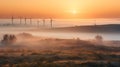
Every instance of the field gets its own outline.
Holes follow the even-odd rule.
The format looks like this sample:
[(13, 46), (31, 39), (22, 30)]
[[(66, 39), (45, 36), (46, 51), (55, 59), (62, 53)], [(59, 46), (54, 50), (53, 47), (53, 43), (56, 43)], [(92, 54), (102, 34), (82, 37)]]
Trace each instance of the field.
[(115, 47), (102, 45), (94, 44), (93, 42), (85, 40), (81, 40), (77, 38), (78, 39), (57, 39), (49, 38), (35, 37), (30, 35), (26, 36), (20, 34), (18, 35), (17, 36), (18, 40), (15, 44), (5, 45), (0, 46), (0, 67), (119, 67), (120, 65), (120, 47)]

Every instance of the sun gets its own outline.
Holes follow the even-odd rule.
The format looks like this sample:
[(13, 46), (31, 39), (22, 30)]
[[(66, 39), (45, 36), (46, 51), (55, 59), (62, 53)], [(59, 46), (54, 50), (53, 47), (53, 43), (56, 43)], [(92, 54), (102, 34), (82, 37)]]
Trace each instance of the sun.
[(69, 12), (73, 14), (73, 15), (77, 14), (77, 10), (72, 10)]
[(70, 10), (66, 10), (65, 12), (71, 15), (75, 15), (79, 13), (77, 9), (68, 9)]
[(71, 10), (67, 10), (66, 13), (69, 17), (77, 17), (79, 15), (79, 11), (75, 9), (69, 9)]

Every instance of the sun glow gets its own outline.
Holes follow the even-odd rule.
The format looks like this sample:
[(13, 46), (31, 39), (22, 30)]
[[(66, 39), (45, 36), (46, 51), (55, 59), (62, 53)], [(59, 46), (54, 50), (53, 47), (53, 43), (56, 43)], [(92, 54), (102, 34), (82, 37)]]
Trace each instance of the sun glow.
[(120, 13), (120, 0), (0, 0), (0, 17), (6, 17), (6, 18), (11, 16), (12, 15), (16, 16), (16, 17), (20, 16), (31, 17), (39, 18), (40, 17), (46, 17), (63, 18), (75, 17), (80, 18), (94, 18), (98, 17), (102, 18), (100, 17), (106, 18), (119, 17)]
[(76, 10), (71, 10), (67, 11), (69, 14), (75, 15), (79, 12)]
[(71, 13), (73, 14), (77, 14), (77, 11), (76, 10), (72, 10)]

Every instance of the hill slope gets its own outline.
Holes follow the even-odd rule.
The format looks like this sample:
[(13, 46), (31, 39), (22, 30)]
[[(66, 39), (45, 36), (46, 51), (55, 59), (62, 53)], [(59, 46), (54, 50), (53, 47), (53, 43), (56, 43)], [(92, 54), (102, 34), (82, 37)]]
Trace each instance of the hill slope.
[(107, 25), (94, 25), (84, 26), (80, 26), (70, 27), (56, 28), (52, 29), (52, 30), (57, 31), (62, 31), (75, 32), (113, 32), (117, 33), (120, 32), (120, 24), (109, 24)]

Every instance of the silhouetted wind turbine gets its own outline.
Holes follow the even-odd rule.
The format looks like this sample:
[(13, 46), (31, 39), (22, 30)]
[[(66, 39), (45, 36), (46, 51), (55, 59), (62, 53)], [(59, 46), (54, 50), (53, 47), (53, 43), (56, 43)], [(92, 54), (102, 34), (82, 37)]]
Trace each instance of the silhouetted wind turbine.
[(22, 18), (20, 16), (20, 24), (22, 24)]
[(32, 19), (30, 17), (30, 24), (32, 24)]
[(14, 17), (12, 15), (11, 22), (12, 20), (12, 24), (13, 26), (14, 18)]
[(97, 26), (96, 21), (96, 19), (92, 21), (94, 21), (94, 26), (96, 27)]
[(53, 26), (53, 20), (54, 19), (50, 18), (50, 23), (52, 29)]
[(37, 24), (37, 25), (39, 29), (39, 25), (40, 21), (38, 19)]
[(25, 26), (26, 24), (26, 17), (25, 19)]
[(43, 27), (45, 27), (45, 19), (43, 19)]
[(95, 25), (95, 31), (97, 35), (99, 35), (97, 27), (97, 20), (95, 18), (94, 23), (95, 21), (94, 27)]

